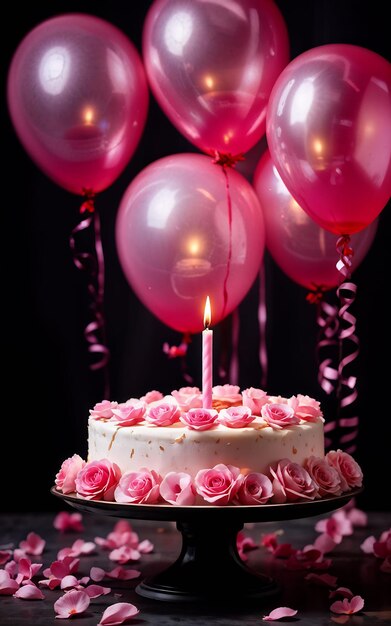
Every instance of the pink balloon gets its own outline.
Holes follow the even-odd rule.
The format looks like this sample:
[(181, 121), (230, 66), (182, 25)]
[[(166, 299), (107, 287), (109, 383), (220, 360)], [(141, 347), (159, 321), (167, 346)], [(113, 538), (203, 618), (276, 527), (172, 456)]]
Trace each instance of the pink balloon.
[(281, 73), (272, 90), (267, 111), (267, 140), (272, 158), (286, 186), (303, 209), (323, 228), (340, 235), (358, 232), (370, 224), (384, 208), (391, 196), (391, 65), (386, 59), (367, 49), (347, 44), (332, 44), (311, 49), (294, 59)]
[(257, 275), (264, 252), (264, 222), (259, 202), (253, 187), (243, 176), (232, 170), (227, 171), (232, 208), (232, 227), (230, 236), (229, 215), (225, 174), (221, 167), (213, 164), (208, 156), (196, 154), (178, 154), (157, 160), (145, 168), (129, 185), (120, 204), (116, 225), (116, 241), (119, 258), (125, 275), (130, 285), (143, 304), (165, 324), (181, 332), (195, 333), (202, 330), (205, 299), (208, 294), (211, 299), (213, 326), (231, 312), (247, 294)]
[(129, 161), (137, 146), (144, 128), (148, 106), (148, 86), (140, 55), (130, 40), (118, 29), (102, 19), (82, 14), (66, 14), (43, 22), (26, 35), (17, 49), (10, 66), (8, 80), (8, 101), (10, 114), (19, 139), (30, 156), (43, 171), (58, 184), (71, 192), (82, 194), (84, 189), (89, 189), (96, 193), (108, 187), (120, 174)]
[[(337, 236), (322, 228), (299, 206), (286, 187), (271, 159), (269, 151), (266, 151), (259, 162), (254, 175), (254, 184), (263, 212), (265, 222), (266, 246), (277, 265), (294, 281), (310, 290), (321, 288), (327, 290), (336, 287), (341, 281), (341, 276), (336, 267), (339, 256), (336, 249)], [(377, 218), (367, 227), (351, 237), (351, 245), (354, 252), (352, 267), (353, 272), (365, 257), (372, 244), (376, 234), (378, 223)]]
[(212, 155), (216, 151), (235, 154), (247, 152), (265, 133), (267, 101), (276, 78), (289, 61), (289, 43), (286, 25), (280, 12), (273, 0), (207, 0), (156, 0), (149, 9), (143, 30), (143, 53), (147, 75), (152, 91), (164, 112), (179, 131), (191, 142), (204, 152)]

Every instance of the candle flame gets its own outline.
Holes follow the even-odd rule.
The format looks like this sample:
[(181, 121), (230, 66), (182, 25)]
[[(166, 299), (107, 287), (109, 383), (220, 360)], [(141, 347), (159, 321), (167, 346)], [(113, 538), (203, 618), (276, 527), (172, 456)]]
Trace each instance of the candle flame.
[(204, 78), (204, 82), (207, 88), (212, 89), (214, 86), (215, 85), (215, 81), (212, 75), (206, 75)]
[(207, 296), (205, 304), (204, 313), (204, 327), (208, 329), (211, 323), (211, 309), (210, 300), (209, 296)]
[(91, 108), (89, 107), (85, 109), (83, 114), (84, 122), (87, 125), (91, 125), (94, 120), (94, 110)]

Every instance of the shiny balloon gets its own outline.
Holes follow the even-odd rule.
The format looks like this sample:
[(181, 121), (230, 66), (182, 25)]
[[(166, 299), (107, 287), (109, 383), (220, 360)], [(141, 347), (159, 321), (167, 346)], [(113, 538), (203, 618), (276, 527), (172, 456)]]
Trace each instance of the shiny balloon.
[(82, 194), (84, 189), (99, 192), (111, 185), (124, 169), (137, 147), (145, 125), (148, 107), (148, 85), (140, 55), (130, 40), (118, 28), (103, 20), (90, 15), (66, 14), (43, 22), (26, 35), (13, 56), (8, 75), (8, 105), (13, 124), (21, 142), (29, 155), (44, 172), (58, 184), (71, 192)]
[(157, 160), (145, 168), (129, 185), (120, 204), (116, 225), (116, 243), (121, 266), (130, 285), (143, 304), (166, 325), (180, 332), (194, 333), (203, 330), (203, 315), (206, 296), (210, 295), (212, 310), (212, 325), (216, 324), (236, 307), (246, 295), (256, 278), (264, 253), (264, 222), (259, 202), (253, 187), (243, 176), (232, 170), (227, 171), (232, 208), (232, 222), (230, 226), (225, 175), (221, 167), (213, 164), (208, 156), (197, 154), (178, 154)]
[[(336, 248), (337, 236), (321, 227), (299, 206), (286, 187), (271, 159), (269, 151), (266, 151), (260, 160), (254, 175), (254, 186), (261, 204), (265, 222), (266, 246), (277, 265), (294, 281), (310, 290), (328, 290), (337, 286), (341, 281), (341, 276), (335, 265), (340, 258)], [(376, 219), (364, 229), (351, 237), (351, 246), (353, 250), (352, 271), (356, 269), (365, 257), (373, 242), (377, 231), (378, 220)]]
[(267, 103), (273, 85), (279, 74), (289, 61), (289, 41), (285, 22), (276, 4), (271, 0), (231, 0), (224, 2), (220, 0), (155, 0), (148, 12), (143, 31), (143, 55), (148, 79), (152, 90), (160, 106), (174, 125), (187, 139), (204, 152), (212, 154), (216, 151), (235, 154), (247, 152), (265, 133)]
[(366, 227), (380, 214), (391, 197), (391, 65), (385, 58), (365, 48), (346, 44), (330, 44), (311, 49), (297, 57), (282, 71), (272, 90), (267, 111), (267, 140), (272, 158), (287, 188), (304, 210), (323, 228), (340, 235), (358, 232)]

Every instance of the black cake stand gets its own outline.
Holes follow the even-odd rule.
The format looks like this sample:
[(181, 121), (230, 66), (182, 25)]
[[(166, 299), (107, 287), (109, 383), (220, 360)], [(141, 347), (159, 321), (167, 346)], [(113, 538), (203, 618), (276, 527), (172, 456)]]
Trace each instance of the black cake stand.
[(228, 603), (255, 600), (260, 601), (268, 599), (279, 592), (278, 584), (270, 577), (252, 570), (240, 559), (236, 545), (237, 534), (247, 522), (266, 522), (296, 519), (324, 514), (342, 507), (363, 490), (354, 490), (342, 495), (318, 500), (287, 503), (244, 506), (178, 506), (159, 504), (152, 505), (134, 504), (122, 504), (114, 502), (92, 501), (73, 495), (64, 495), (53, 487), (50, 492), (78, 510), (110, 516), (124, 518), (163, 521), (176, 521), (178, 529), (182, 536), (182, 547), (180, 555), (175, 562), (155, 576), (144, 579), (135, 589), (139, 595), (156, 600), (174, 602), (199, 603), (203, 601)]

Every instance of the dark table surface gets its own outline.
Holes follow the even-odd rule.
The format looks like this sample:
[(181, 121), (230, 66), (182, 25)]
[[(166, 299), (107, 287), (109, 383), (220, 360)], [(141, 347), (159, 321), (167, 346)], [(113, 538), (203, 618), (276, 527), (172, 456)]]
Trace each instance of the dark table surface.
[[(263, 546), (247, 553), (247, 563), (252, 569), (272, 576), (283, 589), (279, 598), (253, 604), (243, 603), (233, 608), (227, 603), (214, 608), (202, 602), (192, 606), (150, 600), (137, 594), (135, 588), (139, 581), (105, 581), (100, 584), (112, 587), (111, 594), (93, 599), (86, 613), (71, 620), (85, 626), (95, 626), (106, 607), (116, 602), (132, 602), (141, 612), (131, 623), (144, 625), (153, 624), (164, 626), (206, 624), (214, 623), (224, 626), (263, 624), (262, 617), (278, 606), (287, 606), (298, 610), (297, 616), (291, 620), (302, 626), (321, 626), (346, 623), (350, 626), (391, 625), (391, 575), (380, 571), (380, 559), (363, 553), (359, 546), (368, 535), (378, 536), (391, 526), (391, 512), (368, 512), (368, 527), (356, 528), (352, 536), (344, 537), (342, 541), (329, 555), (333, 562), (327, 573), (338, 577), (338, 585), (350, 588), (355, 594), (364, 597), (365, 605), (361, 613), (349, 617), (334, 615), (330, 609), (329, 589), (304, 581), (308, 571), (289, 571), (286, 566), (286, 560), (274, 558)], [(84, 533), (61, 533), (53, 528), (55, 513), (35, 514), (23, 514), (1, 513), (0, 518), (0, 546), (11, 544), (16, 547), (29, 531), (35, 531), (47, 541), (42, 557), (32, 559), (47, 566), (55, 559), (59, 548), (70, 546), (77, 537), (93, 541), (96, 536), (105, 537), (112, 529), (117, 519), (87, 513), (83, 515)], [(151, 575), (174, 561), (179, 553), (182, 539), (173, 522), (163, 522), (134, 520), (131, 524), (141, 539), (149, 539), (154, 545), (154, 551), (141, 557), (140, 561), (124, 566), (139, 569), (142, 577)], [(16, 599), (11, 596), (0, 596), (0, 626), (48, 625), (58, 624), (52, 605), (62, 592), (45, 590), (45, 601), (28, 601)], [(243, 532), (259, 543), (262, 534), (282, 530), (279, 542), (290, 542), (294, 548), (302, 548), (313, 541), (319, 535), (313, 526), (327, 515), (293, 521), (246, 524)], [(115, 566), (108, 558), (108, 552), (97, 546), (95, 553), (81, 558), (78, 576), (87, 575), (92, 565), (108, 570)]]

